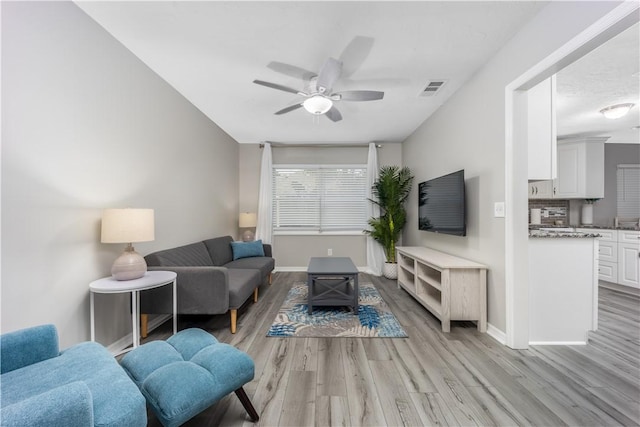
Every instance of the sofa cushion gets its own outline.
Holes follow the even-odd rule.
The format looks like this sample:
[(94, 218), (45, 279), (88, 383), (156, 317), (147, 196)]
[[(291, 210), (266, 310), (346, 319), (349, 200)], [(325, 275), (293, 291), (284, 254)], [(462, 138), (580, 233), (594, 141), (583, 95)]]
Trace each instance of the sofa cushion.
[(214, 266), (224, 266), (229, 262), (233, 260), (233, 255), (231, 247), (231, 243), (233, 240), (231, 236), (226, 236), (205, 240), (204, 242)]
[(198, 242), (182, 246), (152, 253), (144, 257), (148, 266), (213, 266), (214, 264), (205, 244), (202, 242)]
[(93, 400), (93, 412), (95, 425), (109, 426), (146, 425), (145, 400), (127, 374), (106, 349), (96, 342), (84, 342), (61, 352), (59, 356), (2, 374), (1, 401), (3, 406), (11, 405), (61, 386), (79, 381), (84, 382), (89, 389)]
[(224, 266), (230, 269), (256, 269), (260, 270), (261, 276), (264, 277), (271, 273), (275, 266), (275, 260), (270, 257), (251, 257), (249, 258), (244, 258), (229, 262)]
[(260, 286), (262, 281), (262, 278), (259, 270), (253, 269), (228, 269), (229, 285), (229, 309), (237, 309), (247, 300), (252, 293), (254, 289)]
[(252, 242), (231, 242), (231, 244), (233, 255), (233, 260), (252, 257), (264, 257), (265, 255), (262, 240), (257, 240)]

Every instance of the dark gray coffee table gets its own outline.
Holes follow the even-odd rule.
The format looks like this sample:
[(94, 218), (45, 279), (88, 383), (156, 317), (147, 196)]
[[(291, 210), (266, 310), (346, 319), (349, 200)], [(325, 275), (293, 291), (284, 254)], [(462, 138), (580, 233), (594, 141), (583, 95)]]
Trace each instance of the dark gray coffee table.
[(312, 314), (313, 306), (348, 306), (352, 307), (355, 314), (358, 314), (358, 270), (349, 257), (315, 257), (310, 260), (307, 271), (308, 277), (307, 283), (308, 287), (308, 313)]

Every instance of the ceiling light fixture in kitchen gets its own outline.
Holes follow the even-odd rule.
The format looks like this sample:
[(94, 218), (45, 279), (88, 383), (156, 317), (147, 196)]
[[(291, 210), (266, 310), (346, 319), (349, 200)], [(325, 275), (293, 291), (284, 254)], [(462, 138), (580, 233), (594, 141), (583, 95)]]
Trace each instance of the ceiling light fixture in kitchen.
[(618, 104), (607, 107), (599, 111), (608, 119), (617, 119), (622, 117), (626, 115), (635, 104), (631, 103), (626, 103), (622, 104)]

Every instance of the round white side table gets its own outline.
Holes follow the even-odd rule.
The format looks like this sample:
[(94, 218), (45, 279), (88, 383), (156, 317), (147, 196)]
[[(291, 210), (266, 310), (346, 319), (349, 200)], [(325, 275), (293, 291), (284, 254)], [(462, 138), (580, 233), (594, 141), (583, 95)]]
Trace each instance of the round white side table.
[(96, 293), (109, 294), (131, 292), (132, 318), (133, 340), (133, 348), (139, 347), (140, 337), (140, 329), (139, 320), (140, 316), (139, 295), (140, 291), (152, 289), (171, 284), (173, 285), (173, 333), (177, 333), (177, 273), (169, 271), (147, 271), (143, 277), (136, 279), (124, 281), (119, 281), (109, 277), (104, 278), (91, 282), (89, 286), (90, 292), (91, 332), (91, 340), (95, 342), (95, 318), (94, 295)]

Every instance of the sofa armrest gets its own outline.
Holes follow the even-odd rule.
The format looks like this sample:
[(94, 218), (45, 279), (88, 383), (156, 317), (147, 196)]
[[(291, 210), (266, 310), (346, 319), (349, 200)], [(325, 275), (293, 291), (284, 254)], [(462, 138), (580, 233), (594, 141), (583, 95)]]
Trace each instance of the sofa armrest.
[(55, 388), (43, 393), (4, 407), (0, 411), (0, 419), (3, 426), (45, 427), (54, 426), (94, 426), (92, 394), (85, 382), (77, 381)]
[[(150, 266), (147, 270), (156, 270), (173, 271), (177, 273), (178, 313), (183, 314), (218, 314), (227, 313), (229, 306), (229, 283), (227, 267), (203, 266)], [(170, 286), (163, 287), (142, 292), (140, 300), (141, 312), (149, 314), (172, 313), (172, 290)]]
[(57, 331), (54, 325), (48, 324), (7, 333), (0, 336), (0, 373), (5, 373), (55, 357), (59, 356), (59, 344)]
[(263, 247), (265, 256), (268, 257), (272, 257), (272, 248), (271, 244), (269, 244), (263, 243)]

